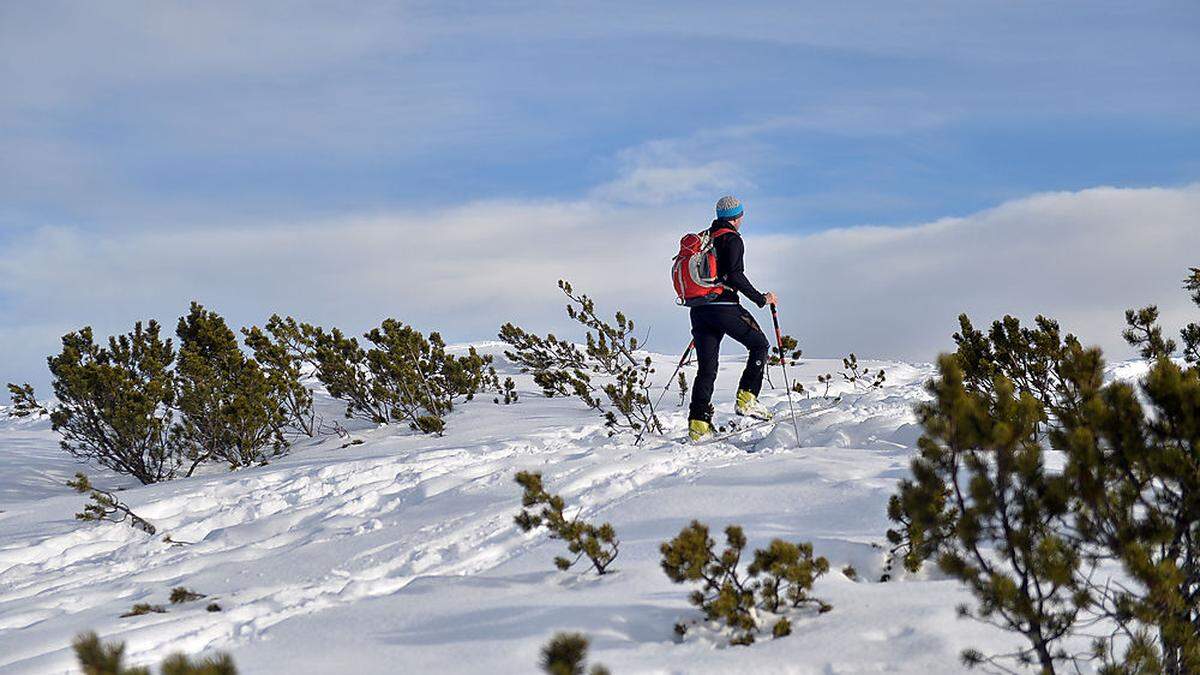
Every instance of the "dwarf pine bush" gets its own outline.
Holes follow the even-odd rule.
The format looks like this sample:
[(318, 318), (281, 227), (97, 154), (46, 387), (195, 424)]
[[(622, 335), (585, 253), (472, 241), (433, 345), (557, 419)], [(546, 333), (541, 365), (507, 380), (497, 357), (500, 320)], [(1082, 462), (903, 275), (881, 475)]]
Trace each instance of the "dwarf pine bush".
[[(372, 345), (368, 350), (336, 329), (329, 331), (274, 315), (263, 330), (257, 327), (242, 330), (253, 358), (243, 353), (236, 336), (221, 316), (194, 302), (177, 324), (178, 355), (170, 339), (161, 339), (158, 323), (137, 324), (131, 334), (110, 338), (107, 347), (95, 343), (90, 327), (64, 336), (62, 353), (49, 359), (58, 405), (50, 415), (55, 429), (63, 435), (61, 446), (72, 454), (149, 483), (174, 478), (181, 470), (190, 475), (205, 462), (223, 462), (232, 469), (263, 464), (288, 450), (288, 432), (314, 436), (322, 426), (312, 410), (313, 395), (301, 379), (309, 367), (332, 395), (346, 402), (346, 414), (380, 423), (407, 421), (413, 429), (441, 434), (445, 416), (456, 404), (484, 390), (496, 389), (508, 404), (516, 400), (515, 382), (500, 386), (490, 359), (472, 348), (463, 356), (451, 355), (437, 332), (427, 336), (390, 319), (364, 336)], [(10, 386), (19, 413), (36, 405), (31, 388)]]
[(546, 492), (540, 473), (519, 472), (514, 480), (524, 489), (522, 500), (523, 510), (513, 519), (525, 533), (539, 527), (545, 527), (550, 533), (551, 538), (564, 540), (572, 557), (555, 557), (555, 565), (561, 570), (566, 571), (583, 558), (587, 558), (591, 569), (595, 569), (598, 575), (604, 575), (619, 553), (619, 541), (612, 526), (608, 522), (598, 526), (564, 515), (565, 503), (562, 497)]
[[(703, 612), (706, 619), (718, 621), (734, 631), (730, 643), (734, 645), (751, 645), (760, 626), (759, 608), (776, 614), (785, 607), (797, 607), (812, 603), (822, 612), (832, 609), (829, 605), (809, 595), (814, 581), (830, 569), (824, 557), (813, 558), (811, 544), (794, 544), (775, 538), (766, 549), (755, 550), (753, 561), (744, 575), (738, 570), (747, 541), (741, 527), (730, 525), (725, 530), (726, 547), (718, 554), (707, 526), (694, 520), (672, 540), (661, 545), (661, 568), (674, 583), (698, 583), (701, 587), (689, 594), (689, 601)], [(776, 623), (772, 630), (775, 636), (791, 634), (790, 622)], [(687, 629), (680, 623), (675, 630), (681, 634)]]
[[(1077, 398), (1063, 371), (1063, 362), (1069, 352), (1082, 349), (1077, 338), (1070, 334), (1062, 335), (1058, 323), (1041, 315), (1036, 318), (1034, 327), (1023, 327), (1016, 318), (1009, 316), (994, 322), (987, 333), (976, 329), (965, 314), (959, 317), (960, 330), (952, 336), (957, 347), (951, 358), (961, 374), (964, 389), (989, 401), (995, 399), (997, 377), (1010, 384), (1018, 396), (1031, 396), (1041, 404), (1044, 419), (1035, 419), (1029, 443), (1043, 442), (1049, 424), (1055, 424), (1061, 415), (1077, 408)], [(924, 562), (937, 556), (939, 544), (953, 536), (958, 517), (957, 506), (951, 498), (952, 483), (945, 483), (942, 494), (907, 491), (903, 488), (888, 501), (888, 517), (898, 525), (886, 533), (891, 546), (884, 573), (889, 579), (895, 561), (899, 559), (908, 571), (917, 572)], [(929, 474), (929, 466), (913, 463), (913, 477), (931, 486), (938, 480)]]
[(148, 484), (171, 479), (179, 466), (179, 457), (168, 449), (167, 439), (172, 423), (172, 406), (175, 400), (176, 384), (170, 368), (175, 359), (175, 352), (170, 339), (160, 339), (160, 325), (153, 320), (144, 326), (139, 321), (130, 334), (109, 338), (107, 347), (96, 343), (90, 326), (63, 336), (61, 353), (48, 359), (57, 405), (51, 414), (52, 428), (61, 434), (60, 446), (77, 459), (90, 461)]
[(786, 362), (787, 365), (793, 366), (798, 365), (804, 352), (799, 348), (797, 339), (789, 334), (784, 334), (782, 337), (782, 352), (779, 345), (771, 346), (768, 360), (768, 364), (772, 366), (780, 365)]
[(182, 604), (195, 601), (207, 597), (203, 594), (195, 592), (185, 587), (180, 586), (172, 589), (169, 598), (170, 604)]
[(190, 476), (204, 462), (223, 462), (233, 469), (263, 463), (287, 450), (283, 432), (289, 423), (288, 406), (300, 386), (298, 369), (265, 369), (241, 351), (235, 335), (220, 316), (193, 302), (188, 314), (177, 322), (178, 354), (171, 340), (161, 338), (158, 322), (137, 323), (130, 334), (109, 338), (107, 346), (97, 344), (89, 327), (62, 337), (62, 352), (48, 360), (57, 404), (51, 414), (52, 427), (62, 435), (61, 446), (74, 456), (132, 476), (145, 484), (172, 479), (181, 471)]
[[(582, 633), (556, 633), (547, 644), (542, 647), (540, 665), (543, 671), (549, 675), (583, 675), (586, 668), (589, 641)], [(609, 675), (610, 671), (602, 665), (596, 664), (587, 672), (591, 675)]]
[[(123, 642), (103, 643), (94, 631), (78, 635), (72, 644), (80, 668), (85, 675), (150, 675), (150, 669), (145, 667), (129, 667), (125, 665), (125, 646)], [(165, 675), (234, 675), (238, 672), (232, 659), (228, 654), (221, 653), (207, 658), (194, 660), (182, 654), (176, 653), (163, 660), (160, 665), (160, 674)]]
[(445, 417), (459, 402), (473, 399), (476, 394), (489, 390), (501, 391), (509, 402), (515, 401), (515, 385), (504, 389), (499, 382), (490, 356), (480, 354), (472, 346), (463, 357), (448, 353), (440, 334), (433, 332), (427, 337), (415, 329), (391, 318), (362, 336), (372, 346), (364, 348), (355, 337), (348, 337), (336, 328), (329, 331), (306, 324), (297, 324), (291, 318), (277, 322), (282, 341), (286, 342), (297, 359), (309, 364), (330, 395), (346, 403), (345, 416), (361, 418), (376, 423), (407, 422), (413, 430), (441, 434), (445, 427)]
[(133, 605), (129, 611), (120, 615), (120, 618), (127, 618), (146, 615), (146, 614), (157, 613), (159, 614), (166, 613), (166, 609), (162, 605), (158, 605), (149, 603), (138, 603)]
[(90, 482), (85, 474), (77, 472), (74, 479), (67, 482), (68, 486), (80, 493), (89, 495), (90, 502), (86, 504), (83, 511), (75, 514), (76, 519), (86, 521), (107, 521), (119, 523), (128, 521), (130, 525), (151, 535), (157, 533), (154, 525), (137, 515), (124, 503), (118, 499), (114, 493), (96, 488)]
[(426, 337), (414, 329), (389, 318), (379, 327), (365, 334), (366, 339), (376, 346), (365, 354), (371, 372), (390, 394), (389, 400), (393, 414), (410, 421), (413, 428), (428, 433), (441, 433), (445, 427), (444, 418), (453, 408), (457, 399), (470, 400), (480, 391), (500, 388), (490, 357), (481, 355), (472, 346), (465, 356), (458, 357), (448, 354), (442, 337), (435, 332)]
[(273, 314), (266, 323), (264, 328), (254, 327), (242, 329), (246, 346), (252, 350), (255, 359), (277, 394), (279, 403), (291, 429), (308, 437), (316, 436), (317, 423), (314, 411), (312, 390), (303, 383), (303, 368), (305, 361), (302, 355), (307, 353), (307, 347), (302, 341), (299, 327), (291, 316), (285, 319)]
[[(1178, 346), (1159, 326), (1156, 306), (1127, 311), (1125, 338), (1151, 365), (1139, 382), (1104, 382), (1104, 365), (1099, 349), (1083, 349), (1073, 336), (1061, 337), (1057, 323), (1039, 316), (1034, 328), (1024, 328), (1008, 316), (984, 336), (962, 316), (957, 352), (939, 361), (940, 378), (929, 386), (935, 399), (921, 408), (921, 455), (913, 464), (913, 479), (903, 482), (888, 509), (915, 561), (927, 557), (971, 588), (979, 607), (962, 611), (1025, 636), (1028, 645), (1014, 656), (1050, 672), (1080, 659), (1095, 660), (1103, 673), (1200, 673), (1200, 472), (1200, 326), (1191, 322), (1180, 331), (1184, 366), (1172, 359)], [(1096, 624), (1107, 626), (1087, 655), (1067, 654), (1059, 645), (1067, 636), (1085, 637)], [(1044, 449), (1054, 449), (1066, 459), (1063, 470), (1045, 469)], [(1184, 284), (1200, 307), (1200, 270), (1194, 268)], [(997, 658), (969, 649), (962, 656), (967, 664), (995, 663)], [(1115, 582), (1107, 572), (1118, 564), (1125, 577)]]
[(762, 607), (776, 614), (784, 606), (799, 607), (807, 603), (816, 604), (821, 611), (828, 611), (829, 606), (817, 599), (810, 597), (809, 593), (816, 578), (829, 571), (828, 561), (822, 557), (814, 558), (812, 545), (808, 543), (790, 543), (778, 538), (769, 543), (768, 548), (756, 550), (748, 570), (749, 576), (755, 579)]
[[(502, 401), (504, 405), (509, 405), (517, 402), (519, 398), (515, 382), (511, 377), (506, 377), (501, 386)], [(498, 404), (501, 403), (501, 398), (497, 397), (493, 401)]]
[(12, 405), (8, 412), (8, 416), (12, 418), (19, 418), (48, 415), (48, 411), (37, 401), (33, 387), (27, 383), (20, 385), (8, 382), (7, 387), (9, 391)]
[(655, 371), (650, 357), (636, 355), (640, 342), (634, 335), (635, 323), (619, 310), (611, 323), (597, 315), (594, 301), (585, 294), (577, 294), (569, 282), (560, 279), (558, 286), (568, 298), (567, 315), (586, 329), (584, 348), (550, 334), (541, 338), (510, 323), (503, 324), (498, 337), (512, 348), (504, 353), (508, 359), (520, 365), (524, 372), (529, 372), (547, 397), (557, 395), (576, 396), (587, 405), (603, 414), (611, 434), (623, 429), (638, 432), (644, 430), (661, 434), (663, 427), (655, 412), (650, 395), (651, 377)]
[[(1069, 512), (1070, 486), (1064, 477), (1046, 471), (1043, 446), (1037, 439), (1036, 429), (1046, 419), (1041, 403), (1029, 393), (1017, 395), (1012, 382), (1001, 376), (995, 379), (990, 396), (966, 390), (961, 370), (952, 356), (943, 356), (939, 362), (939, 378), (928, 386), (934, 400), (919, 407), (918, 415), (926, 433), (919, 440), (920, 456), (913, 461), (914, 480), (901, 482), (902, 503), (933, 503), (949, 492), (948, 503), (958, 517), (952, 534), (933, 545), (938, 565), (944, 572), (964, 583), (978, 600), (978, 608), (960, 607), (961, 613), (1024, 635), (1029, 643), (1017, 659), (1036, 663), (1044, 672), (1054, 672), (1055, 663), (1069, 658), (1060, 643), (1071, 633), (1081, 608), (1090, 602), (1079, 550), (1066, 535), (1064, 523)], [(963, 659), (974, 665), (973, 652), (966, 652)], [(918, 511), (914, 518), (925, 518), (928, 514)]]
[(262, 464), (286, 452), (288, 445), (282, 433), (287, 423), (282, 402), (283, 394), (255, 361), (247, 357), (239, 347), (236, 336), (219, 315), (193, 301), (187, 316), (180, 318), (176, 332), (180, 345), (176, 369), (177, 389), (176, 405), (180, 413), (179, 423), (172, 429), (171, 440), (180, 455), (189, 461), (188, 476), (202, 463), (212, 461), (224, 462), (232, 469)]
[(853, 352), (843, 359), (843, 368), (842, 375), (843, 381), (851, 385), (857, 393), (881, 388), (886, 380), (886, 374), (882, 368), (873, 370), (869, 368), (860, 367), (856, 356)]

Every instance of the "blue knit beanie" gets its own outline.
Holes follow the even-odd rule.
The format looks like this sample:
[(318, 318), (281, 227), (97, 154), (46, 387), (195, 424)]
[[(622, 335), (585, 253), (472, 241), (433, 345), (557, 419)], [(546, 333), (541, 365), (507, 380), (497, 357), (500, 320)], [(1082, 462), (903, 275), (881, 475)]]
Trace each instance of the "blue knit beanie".
[(740, 201), (736, 197), (730, 196), (724, 196), (717, 201), (716, 206), (716, 214), (717, 218), (725, 220), (733, 220), (743, 214), (743, 207)]

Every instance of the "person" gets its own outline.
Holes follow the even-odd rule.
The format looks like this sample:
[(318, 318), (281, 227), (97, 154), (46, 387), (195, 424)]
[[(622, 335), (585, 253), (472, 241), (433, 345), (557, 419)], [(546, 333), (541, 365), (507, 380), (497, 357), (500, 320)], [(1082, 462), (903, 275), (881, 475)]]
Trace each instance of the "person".
[(772, 419), (772, 413), (758, 400), (769, 350), (769, 342), (753, 316), (739, 303), (739, 293), (759, 307), (777, 303), (777, 296), (773, 292), (759, 293), (744, 273), (744, 243), (739, 233), (744, 216), (744, 206), (734, 196), (724, 196), (716, 203), (716, 218), (708, 229), (714, 240), (713, 249), (717, 262), (717, 279), (725, 288), (720, 295), (704, 303), (690, 308), (691, 329), (698, 361), (689, 411), (689, 437), (696, 442), (712, 434), (712, 395), (717, 374), (720, 347), (723, 337), (728, 336), (746, 347), (749, 355), (738, 386), (735, 409), (736, 414), (767, 420)]

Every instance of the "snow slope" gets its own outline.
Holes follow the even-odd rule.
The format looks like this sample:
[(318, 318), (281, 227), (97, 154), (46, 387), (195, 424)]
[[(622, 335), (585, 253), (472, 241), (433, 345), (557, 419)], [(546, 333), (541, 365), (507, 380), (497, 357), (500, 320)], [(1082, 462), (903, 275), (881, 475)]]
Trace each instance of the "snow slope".
[[(864, 362), (888, 369), (887, 386), (862, 396), (848, 395), (830, 409), (819, 399), (803, 400), (799, 448), (789, 424), (704, 446), (681, 444), (687, 417), (674, 392), (667, 395), (670, 435), (633, 446), (627, 436), (608, 437), (599, 417), (573, 399), (544, 399), (525, 376), (516, 376), (522, 399), (509, 407), (478, 400), (455, 410), (444, 437), (420, 436), (396, 426), (353, 430), (365, 443), (344, 449), (336, 436), (298, 444), (289, 456), (264, 467), (142, 487), (93, 467), (84, 467), (100, 487), (127, 487), (120, 496), (160, 529), (154, 538), (123, 524), (74, 522), (84, 500), (61, 485), (80, 466), (61, 451), (46, 422), (7, 422), (0, 430), (0, 672), (12, 673), (72, 672), (70, 639), (91, 628), (107, 639), (124, 640), (133, 663), (153, 663), (170, 651), (228, 650), (245, 673), (533, 673), (541, 645), (557, 630), (583, 630), (593, 641), (593, 658), (617, 672), (941, 673), (962, 671), (957, 654), (967, 646), (1002, 652), (1019, 643), (1010, 635), (955, 617), (954, 605), (970, 599), (955, 582), (926, 576), (876, 584), (883, 557), (886, 500), (906, 468), (918, 433), (911, 411), (933, 369), (928, 365)], [(835, 606), (827, 615), (802, 614), (789, 637), (728, 649), (702, 630), (677, 643), (672, 625), (699, 615), (685, 600), (689, 588), (671, 583), (658, 566), (658, 547), (695, 517), (718, 532), (731, 522), (743, 525), (753, 548), (775, 537), (812, 541), (833, 567), (816, 585), (815, 594)], [(604, 577), (555, 571), (551, 560), (563, 547), (542, 533), (523, 534), (511, 521), (520, 504), (514, 473), (525, 468), (543, 472), (547, 486), (589, 517), (613, 522), (622, 544), (615, 573)], [(169, 589), (180, 584), (208, 595), (203, 601), (168, 607), (168, 613), (119, 618), (134, 602), (166, 603)], [(740, 355), (730, 349), (718, 382), (718, 419), (730, 417)], [(840, 360), (809, 360), (791, 371), (811, 389), (818, 374), (840, 371)], [(762, 398), (780, 415), (788, 408), (780, 382)], [(670, 372), (674, 356), (661, 356), (660, 377)], [(849, 564), (859, 572), (856, 582), (839, 571)], [(337, 402), (323, 401), (327, 414), (337, 416)], [(213, 600), (225, 611), (204, 611)]]

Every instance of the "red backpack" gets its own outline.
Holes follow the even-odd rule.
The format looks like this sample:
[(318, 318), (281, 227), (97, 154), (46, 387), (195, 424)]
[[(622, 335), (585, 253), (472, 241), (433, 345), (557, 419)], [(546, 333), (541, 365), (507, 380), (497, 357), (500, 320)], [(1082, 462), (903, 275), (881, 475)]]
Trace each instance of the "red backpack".
[(681, 239), (679, 252), (674, 258), (672, 268), (672, 280), (677, 296), (677, 303), (684, 306), (691, 307), (714, 300), (728, 288), (717, 281), (717, 261), (714, 250), (714, 245), (717, 238), (736, 231), (730, 228), (722, 228), (712, 232), (706, 230), (699, 233), (689, 233)]

